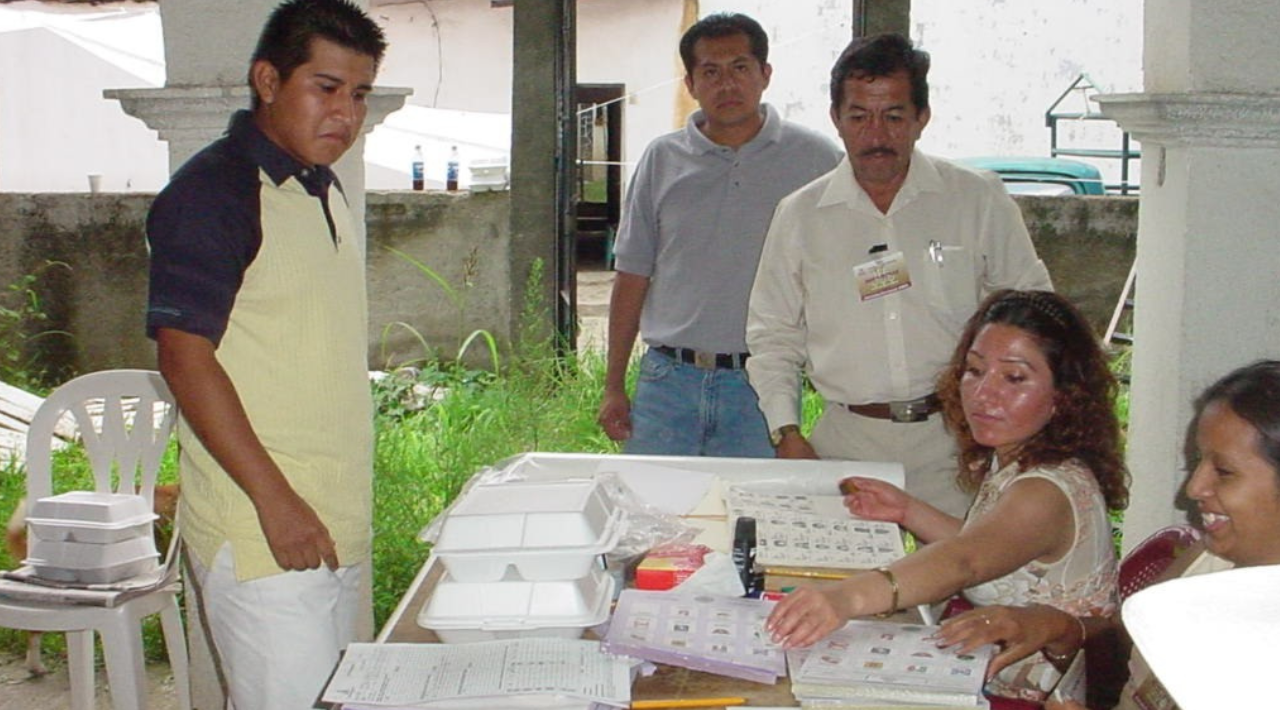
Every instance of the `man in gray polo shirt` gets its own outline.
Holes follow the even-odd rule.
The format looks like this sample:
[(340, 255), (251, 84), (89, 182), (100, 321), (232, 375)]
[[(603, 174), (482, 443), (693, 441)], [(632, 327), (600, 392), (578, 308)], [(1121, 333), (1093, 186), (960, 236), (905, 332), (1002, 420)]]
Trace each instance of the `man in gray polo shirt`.
[[(832, 140), (782, 119), (773, 108), (759, 101), (770, 80), (767, 35), (756, 21), (742, 14), (715, 14), (696, 22), (683, 36), (679, 48), (686, 69), (685, 86), (700, 106), (684, 129), (655, 139), (642, 157), (631, 185), (615, 249), (617, 271), (610, 308), (606, 386), (597, 421), (611, 439), (625, 442), (626, 453), (641, 454), (773, 457), (774, 453), (766, 424), (743, 368), (747, 355), (745, 332), (747, 305), (764, 237), (778, 200), (835, 167), (842, 155)], [(633, 404), (624, 386), (627, 366), (638, 333), (647, 345)]]

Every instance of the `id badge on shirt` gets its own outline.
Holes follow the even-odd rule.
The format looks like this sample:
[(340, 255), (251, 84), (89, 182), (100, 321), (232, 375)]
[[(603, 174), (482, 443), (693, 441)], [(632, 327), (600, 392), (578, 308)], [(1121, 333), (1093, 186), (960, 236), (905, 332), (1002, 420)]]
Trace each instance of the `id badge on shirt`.
[(900, 251), (887, 254), (855, 266), (853, 270), (861, 301), (866, 302), (909, 288), (912, 284), (903, 253)]

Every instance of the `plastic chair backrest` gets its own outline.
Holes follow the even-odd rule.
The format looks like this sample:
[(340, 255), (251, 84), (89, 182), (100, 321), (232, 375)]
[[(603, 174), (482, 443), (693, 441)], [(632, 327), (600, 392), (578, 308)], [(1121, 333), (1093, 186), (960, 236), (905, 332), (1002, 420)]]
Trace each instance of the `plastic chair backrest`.
[(1119, 570), (1119, 595), (1121, 601), (1152, 584), (1170, 565), (1183, 552), (1200, 539), (1200, 533), (1192, 526), (1183, 524), (1166, 527), (1154, 533), (1127, 554), (1121, 562)]
[(176, 417), (177, 410), (172, 394), (160, 374), (153, 371), (120, 369), (95, 372), (72, 379), (53, 391), (33, 416), (27, 435), (27, 495), (30, 502), (51, 495), (53, 490), (52, 443), (58, 423), (68, 414), (73, 417), (93, 473), (96, 492), (139, 493), (145, 498), (149, 509), (153, 507), (156, 478)]

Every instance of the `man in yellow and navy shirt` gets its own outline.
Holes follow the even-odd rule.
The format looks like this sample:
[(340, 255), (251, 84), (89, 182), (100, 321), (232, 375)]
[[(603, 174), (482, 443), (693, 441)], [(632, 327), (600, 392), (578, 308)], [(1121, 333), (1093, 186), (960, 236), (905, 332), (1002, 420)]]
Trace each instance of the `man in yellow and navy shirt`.
[(147, 233), (152, 255), (147, 331), (157, 342), (159, 365), (180, 407), (181, 526), (229, 695), (237, 710), (312, 708), (343, 647), (354, 638), (371, 541), (372, 407), (367, 377), (367, 321), (364, 244), (331, 166), (359, 138), (377, 68), (385, 48), (382, 31), (348, 0), (291, 0), (276, 8), (263, 31), (249, 73), (254, 108), (234, 115), (227, 134), (190, 159), (157, 198), (148, 217)]

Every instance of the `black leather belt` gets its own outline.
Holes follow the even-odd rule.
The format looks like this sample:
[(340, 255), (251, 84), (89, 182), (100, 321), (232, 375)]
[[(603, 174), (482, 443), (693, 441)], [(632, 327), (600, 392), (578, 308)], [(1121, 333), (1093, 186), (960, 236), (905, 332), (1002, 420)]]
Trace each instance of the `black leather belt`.
[(861, 404), (844, 404), (840, 405), (852, 413), (867, 417), (891, 421), (897, 423), (909, 423), (925, 421), (932, 414), (941, 410), (941, 404), (937, 394), (930, 394), (924, 397), (906, 401), (884, 402)]
[(678, 348), (667, 346), (652, 346), (651, 349), (665, 356), (686, 364), (691, 364), (702, 369), (725, 369), (738, 370), (745, 367), (745, 363), (749, 357), (749, 353), (713, 353), (683, 348)]

